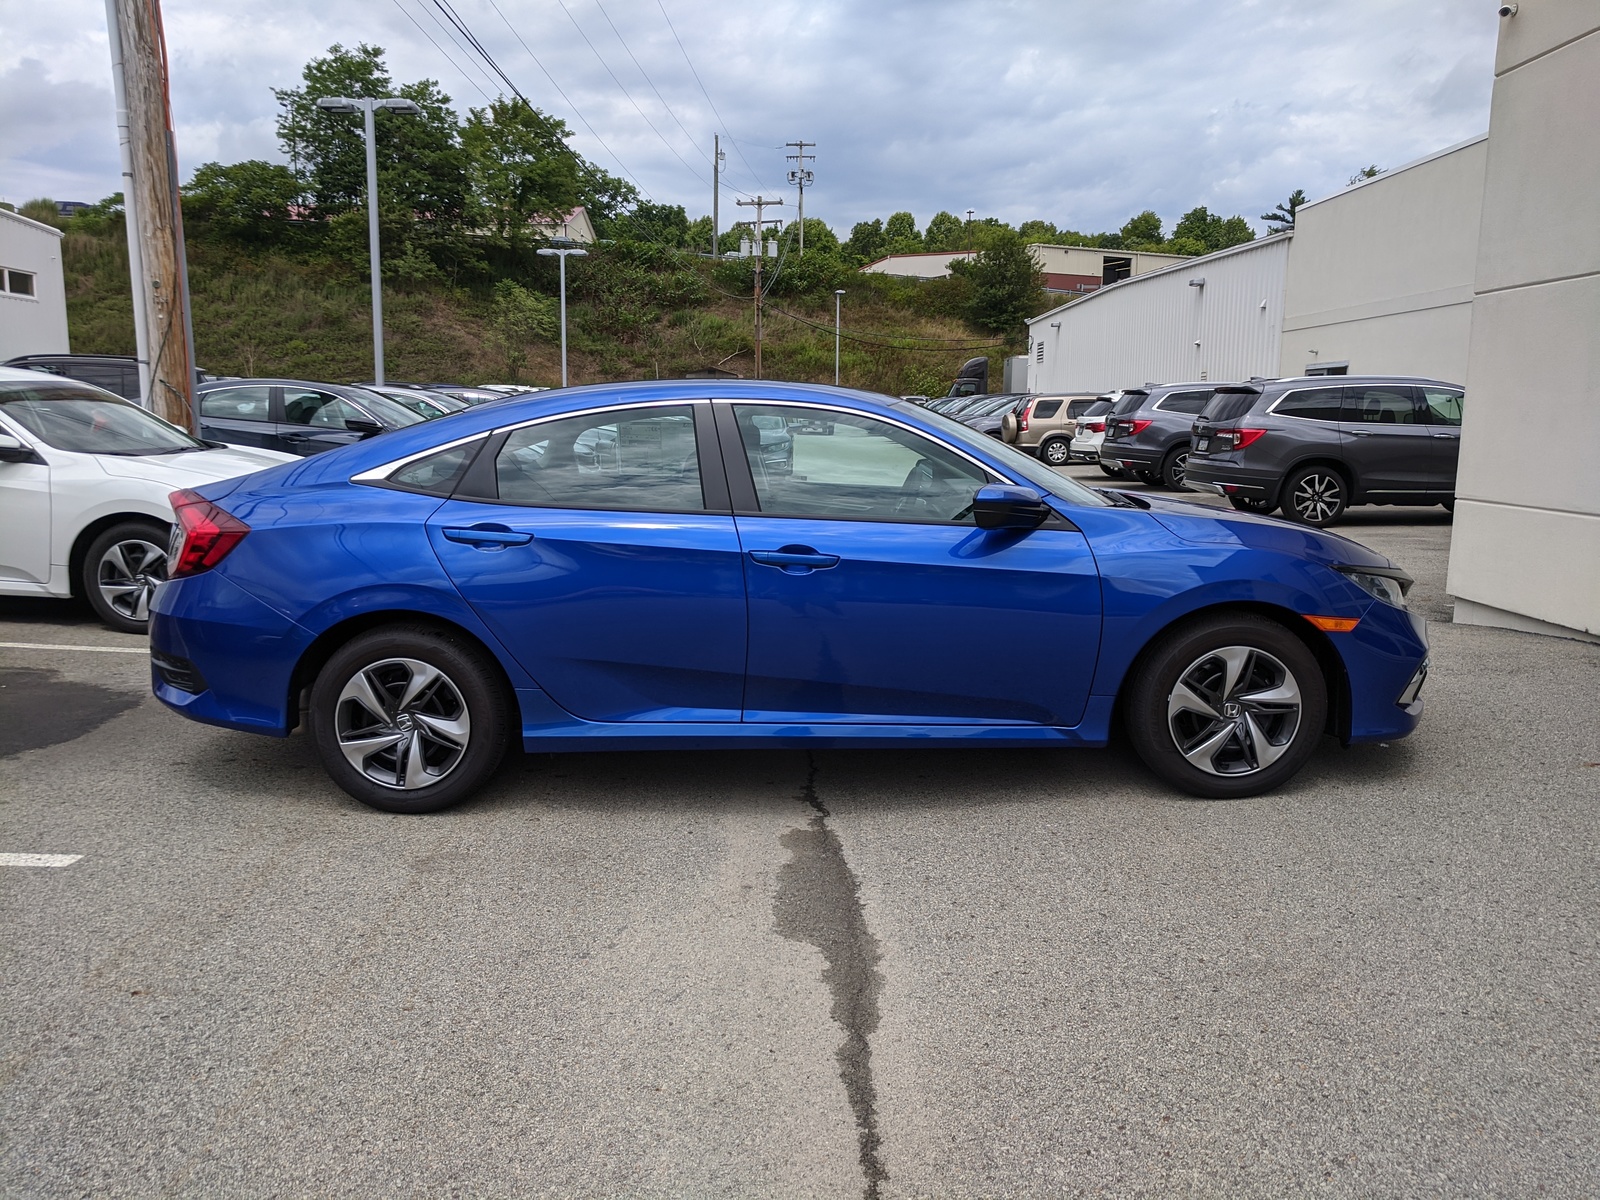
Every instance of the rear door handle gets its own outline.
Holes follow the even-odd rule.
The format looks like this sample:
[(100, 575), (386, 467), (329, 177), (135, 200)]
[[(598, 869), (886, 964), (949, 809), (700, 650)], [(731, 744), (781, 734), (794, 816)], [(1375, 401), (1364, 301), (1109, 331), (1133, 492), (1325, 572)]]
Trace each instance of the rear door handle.
[(777, 567), (790, 573), (801, 574), (814, 570), (830, 568), (840, 561), (839, 555), (822, 554), (808, 548), (795, 547), (776, 551), (750, 551), (749, 558), (758, 564)]
[(532, 534), (514, 531), (502, 526), (481, 525), (470, 527), (441, 527), (441, 533), (448, 540), (468, 545), (487, 548), (497, 548), (516, 545), (526, 545), (534, 539)]
[(1451, 433), (1432, 433), (1430, 436), (1444, 439), (1455, 440), (1459, 438), (1459, 434)]

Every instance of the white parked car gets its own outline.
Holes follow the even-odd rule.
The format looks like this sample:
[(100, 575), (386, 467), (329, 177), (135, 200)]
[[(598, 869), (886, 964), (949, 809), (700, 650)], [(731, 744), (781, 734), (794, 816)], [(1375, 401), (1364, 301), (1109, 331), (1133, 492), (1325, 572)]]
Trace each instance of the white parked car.
[(150, 596), (166, 574), (169, 533), (174, 519), (169, 493), (247, 474), (297, 458), (276, 451), (221, 446), (199, 440), (129, 402), (91, 385), (31, 371), (0, 368), (0, 595), (52, 597), (83, 596), (107, 625), (122, 632), (143, 633), (148, 627)]

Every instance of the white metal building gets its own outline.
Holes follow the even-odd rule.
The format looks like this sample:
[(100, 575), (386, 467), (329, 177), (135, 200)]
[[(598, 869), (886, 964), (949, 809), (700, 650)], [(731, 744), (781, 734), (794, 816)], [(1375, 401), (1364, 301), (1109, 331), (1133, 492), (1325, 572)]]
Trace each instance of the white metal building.
[(1600, 222), (1600, 7), (1591, 0), (1521, 0), (1514, 15), (1502, 17), (1496, 62), (1475, 281), (1456, 512), (1448, 582), (1457, 621), (1600, 639)]
[(1282, 350), (1276, 373), (1286, 376), (1315, 373), (1424, 375), (1459, 383), (1465, 378), (1488, 138), (1485, 134), (1357, 184), (1299, 208), (1286, 277)]
[(0, 361), (22, 354), (68, 352), (69, 344), (60, 230), (0, 208)]
[(1292, 234), (1279, 234), (1198, 258), (1191, 258), (1108, 286), (1029, 320), (1029, 389), (1038, 392), (1098, 391), (1144, 383), (1180, 380), (1226, 381), (1277, 375), (1282, 331), (1285, 274)]

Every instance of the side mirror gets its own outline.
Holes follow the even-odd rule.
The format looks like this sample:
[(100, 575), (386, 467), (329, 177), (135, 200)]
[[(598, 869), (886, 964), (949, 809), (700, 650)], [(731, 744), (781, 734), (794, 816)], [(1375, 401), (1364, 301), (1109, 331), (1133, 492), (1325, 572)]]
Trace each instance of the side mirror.
[(977, 526), (983, 529), (1035, 529), (1052, 513), (1040, 493), (1029, 487), (1006, 484), (988, 484), (979, 488), (974, 495), (972, 508)]
[(27, 463), (36, 463), (42, 461), (32, 449), (13, 436), (0, 432), (0, 462)]
[(384, 432), (385, 428), (381, 423), (364, 419), (347, 419), (344, 426), (349, 431), (359, 433), (365, 438)]

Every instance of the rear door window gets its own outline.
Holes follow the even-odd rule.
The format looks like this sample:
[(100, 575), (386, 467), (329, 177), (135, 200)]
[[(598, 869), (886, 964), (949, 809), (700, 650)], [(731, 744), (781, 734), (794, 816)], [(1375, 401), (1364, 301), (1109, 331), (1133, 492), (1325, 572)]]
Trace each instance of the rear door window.
[(1336, 387), (1303, 389), (1290, 392), (1281, 398), (1273, 410), (1275, 414), (1303, 419), (1337, 422), (1340, 418), (1343, 389)]
[(543, 422), (511, 431), (493, 465), (500, 501), (528, 506), (654, 512), (704, 511), (704, 503), (691, 405), (605, 411)]
[(1421, 415), (1415, 389), (1405, 385), (1372, 385), (1352, 384), (1344, 386), (1341, 420), (1347, 423), (1363, 424), (1410, 425), (1425, 423)]

